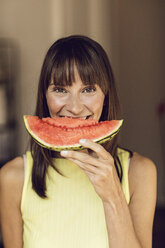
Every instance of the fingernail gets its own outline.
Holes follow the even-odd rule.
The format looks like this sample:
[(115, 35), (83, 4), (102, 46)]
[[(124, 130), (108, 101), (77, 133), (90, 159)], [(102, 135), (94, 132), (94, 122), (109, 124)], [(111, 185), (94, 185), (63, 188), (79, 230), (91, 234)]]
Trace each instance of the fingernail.
[(86, 139), (80, 139), (79, 142), (83, 144), (86, 142)]
[(62, 152), (61, 150), (61, 155), (63, 156), (67, 156), (68, 152), (68, 151), (63, 150)]

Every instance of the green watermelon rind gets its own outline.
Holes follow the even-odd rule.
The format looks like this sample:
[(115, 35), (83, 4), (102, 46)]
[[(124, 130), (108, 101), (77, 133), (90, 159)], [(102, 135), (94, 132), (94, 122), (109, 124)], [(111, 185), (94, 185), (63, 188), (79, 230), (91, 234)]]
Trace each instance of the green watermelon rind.
[[(47, 149), (52, 150), (59, 152), (63, 150), (82, 150), (87, 148), (83, 146), (78, 143), (78, 144), (71, 145), (65, 146), (53, 146), (45, 142), (35, 135), (33, 131), (31, 130), (30, 129), (27, 122), (26, 115), (23, 116), (24, 120), (25, 126), (28, 132), (33, 138), (37, 144)], [(118, 125), (114, 130), (113, 132), (109, 133), (106, 135), (97, 139), (91, 139), (95, 142), (99, 144), (103, 144), (109, 140), (111, 140), (119, 131), (122, 125), (123, 121), (124, 120), (120, 120)]]

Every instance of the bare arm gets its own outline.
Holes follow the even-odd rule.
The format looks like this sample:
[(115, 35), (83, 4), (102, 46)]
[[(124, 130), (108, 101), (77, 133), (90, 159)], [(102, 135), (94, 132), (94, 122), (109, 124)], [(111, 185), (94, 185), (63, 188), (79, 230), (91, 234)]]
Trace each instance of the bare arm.
[(145, 158), (137, 154), (132, 158), (132, 163), (130, 167), (130, 174), (129, 176), (130, 180), (131, 200), (129, 207), (134, 226), (135, 231), (140, 241), (141, 241), (142, 247), (152, 247), (152, 239), (153, 221), (155, 212), (157, 193), (157, 173), (156, 168), (153, 162), (147, 158)]
[(131, 247), (138, 248), (152, 248), (152, 235), (153, 221), (155, 209), (156, 201), (156, 170), (155, 166), (152, 161), (139, 155), (135, 154), (131, 160), (129, 177), (131, 198), (129, 206), (127, 206), (120, 187), (118, 189), (119, 194), (117, 198), (112, 201), (114, 202), (104, 203), (104, 205), (106, 218), (109, 235), (110, 247), (120, 247), (127, 248)]
[(22, 192), (23, 182), (24, 178), (23, 165), (23, 159), (20, 157), (17, 158), (4, 165), (0, 171), (0, 220), (2, 236), (3, 243), (5, 248), (22, 248), (23, 246), (22, 235), (23, 230), (23, 226), (20, 208)]

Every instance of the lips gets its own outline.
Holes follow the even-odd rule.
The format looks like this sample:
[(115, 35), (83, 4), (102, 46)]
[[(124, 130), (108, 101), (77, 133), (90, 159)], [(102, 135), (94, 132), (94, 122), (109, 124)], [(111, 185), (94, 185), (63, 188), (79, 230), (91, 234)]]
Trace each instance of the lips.
[(88, 119), (92, 116), (91, 115), (85, 116), (67, 116), (59, 115), (59, 117), (64, 117), (76, 119)]

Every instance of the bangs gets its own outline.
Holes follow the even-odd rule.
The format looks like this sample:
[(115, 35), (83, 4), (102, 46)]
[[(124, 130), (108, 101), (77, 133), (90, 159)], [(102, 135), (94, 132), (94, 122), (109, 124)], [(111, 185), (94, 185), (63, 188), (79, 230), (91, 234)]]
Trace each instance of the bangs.
[(107, 92), (108, 85), (107, 84), (107, 79), (105, 79), (105, 74), (100, 66), (97, 66), (101, 63), (98, 63), (99, 57), (91, 50), (89, 53), (89, 46), (87, 51), (87, 48), (77, 44), (76, 43), (76, 47), (73, 43), (72, 46), (63, 46), (59, 49), (54, 58), (53, 65), (52, 63), (51, 79), (50, 81), (56, 85), (67, 86), (71, 86), (75, 81), (75, 71), (76, 69), (78, 73), (80, 78), (84, 85), (92, 85), (97, 84), (102, 90), (105, 95)]

